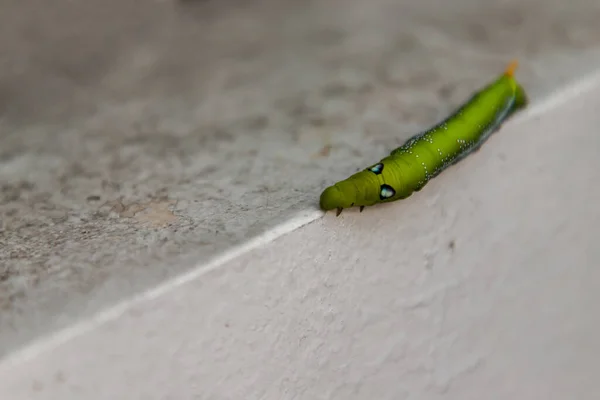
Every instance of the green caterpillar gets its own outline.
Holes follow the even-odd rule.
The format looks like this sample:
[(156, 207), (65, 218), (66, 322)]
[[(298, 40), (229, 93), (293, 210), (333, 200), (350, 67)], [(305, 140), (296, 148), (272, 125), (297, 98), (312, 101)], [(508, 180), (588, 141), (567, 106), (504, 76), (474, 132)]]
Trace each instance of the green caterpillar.
[(518, 64), (513, 60), (501, 76), (476, 93), (452, 115), (432, 128), (414, 136), (379, 162), (325, 189), (320, 198), (320, 207), (325, 211), (336, 209), (338, 217), (344, 208), (359, 207), (361, 212), (367, 206), (404, 199), (423, 188), (427, 182), (480, 147), (492, 133), (499, 129), (501, 124), (514, 113), (526, 107), (528, 100), (526, 93), (513, 76)]

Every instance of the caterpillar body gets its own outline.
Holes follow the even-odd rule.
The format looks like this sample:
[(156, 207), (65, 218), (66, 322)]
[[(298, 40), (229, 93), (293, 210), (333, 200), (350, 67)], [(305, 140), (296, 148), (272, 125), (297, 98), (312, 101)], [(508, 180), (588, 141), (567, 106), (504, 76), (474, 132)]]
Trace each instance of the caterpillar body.
[(461, 160), (472, 152), (478, 150), (491, 134), (500, 128), (501, 124), (513, 114), (527, 106), (528, 99), (523, 87), (513, 78), (518, 62), (512, 61), (501, 76), (477, 92), (450, 116), (430, 129), (414, 136), (377, 163), (325, 189), (320, 196), (320, 207), (325, 211), (336, 209), (338, 217), (344, 208), (359, 207), (361, 212), (367, 206), (404, 199), (423, 188), (427, 182), (438, 175), (445, 169)]

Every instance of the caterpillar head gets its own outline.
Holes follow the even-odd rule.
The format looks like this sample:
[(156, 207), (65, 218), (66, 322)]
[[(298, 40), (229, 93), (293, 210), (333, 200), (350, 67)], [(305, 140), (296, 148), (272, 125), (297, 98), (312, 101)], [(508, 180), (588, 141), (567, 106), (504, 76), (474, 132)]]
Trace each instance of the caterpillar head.
[(325, 189), (321, 195), (320, 200), (320, 206), (322, 210), (327, 211), (335, 209), (341, 209), (353, 207), (356, 201), (356, 186), (352, 183), (345, 180)]

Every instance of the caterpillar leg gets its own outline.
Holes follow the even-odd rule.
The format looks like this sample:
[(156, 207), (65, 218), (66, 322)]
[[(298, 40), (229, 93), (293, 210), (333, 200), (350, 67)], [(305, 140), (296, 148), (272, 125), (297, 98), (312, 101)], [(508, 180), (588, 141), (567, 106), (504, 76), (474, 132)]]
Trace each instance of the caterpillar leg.
[(341, 214), (343, 209), (342, 207), (338, 207), (337, 209), (336, 216), (337, 217)]

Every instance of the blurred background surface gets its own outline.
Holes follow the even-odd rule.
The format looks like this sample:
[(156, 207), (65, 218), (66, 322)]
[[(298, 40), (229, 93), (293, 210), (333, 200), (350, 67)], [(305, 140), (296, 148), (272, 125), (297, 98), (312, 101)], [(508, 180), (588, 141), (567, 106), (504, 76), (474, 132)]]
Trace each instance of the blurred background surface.
[(600, 67), (600, 3), (594, 0), (513, 0), (501, 1), (455, 0), (303, 0), (207, 1), (61, 0), (2, 0), (0, 7), (0, 345), (0, 355), (30, 339), (186, 269), (192, 261), (202, 261), (285, 220), (299, 210), (314, 208), (323, 187), (378, 159), (413, 134), (444, 117), (477, 88), (500, 72), (513, 57), (521, 61), (517, 74), (535, 103), (555, 89)]

